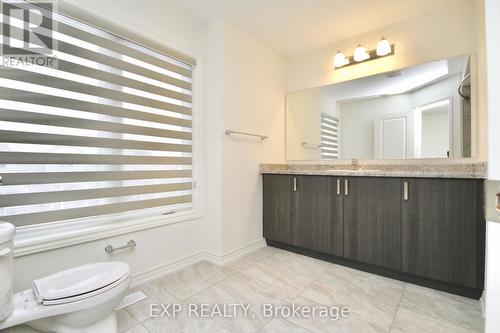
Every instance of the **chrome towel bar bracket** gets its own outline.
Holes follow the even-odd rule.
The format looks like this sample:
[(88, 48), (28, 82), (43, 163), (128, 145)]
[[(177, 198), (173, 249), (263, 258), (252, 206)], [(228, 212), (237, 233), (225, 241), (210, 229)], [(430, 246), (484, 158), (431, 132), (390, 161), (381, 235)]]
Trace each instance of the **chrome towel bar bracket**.
[(133, 240), (129, 240), (126, 245), (114, 248), (112, 245), (107, 245), (105, 248), (105, 252), (111, 255), (112, 254), (116, 251), (125, 249), (129, 248), (133, 248), (137, 246), (136, 242)]
[(267, 136), (263, 135), (249, 133), (245, 132), (241, 132), (228, 129), (229, 130), (225, 130), (225, 135), (227, 135), (236, 134), (249, 136), (261, 138), (259, 139), (264, 140), (268, 138)]
[(315, 149), (318, 148), (322, 148), (322, 145), (320, 144), (314, 144), (306, 142), (302, 142), (301, 145), (304, 148), (311, 148)]

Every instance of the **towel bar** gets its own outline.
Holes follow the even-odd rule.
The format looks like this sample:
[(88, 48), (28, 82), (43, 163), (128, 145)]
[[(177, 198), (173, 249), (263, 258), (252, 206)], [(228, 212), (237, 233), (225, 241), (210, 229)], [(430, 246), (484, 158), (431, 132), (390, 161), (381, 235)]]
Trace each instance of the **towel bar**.
[(137, 245), (135, 241), (133, 240), (129, 240), (126, 245), (114, 248), (112, 245), (107, 245), (105, 248), (105, 252), (109, 254), (113, 254), (116, 251), (125, 249), (129, 248), (133, 248)]
[(225, 134), (227, 135), (236, 134), (245, 135), (247, 136), (258, 137), (262, 140), (264, 140), (268, 138), (267, 136), (263, 135), (249, 133), (245, 132), (241, 132), (228, 129), (229, 130), (225, 130)]

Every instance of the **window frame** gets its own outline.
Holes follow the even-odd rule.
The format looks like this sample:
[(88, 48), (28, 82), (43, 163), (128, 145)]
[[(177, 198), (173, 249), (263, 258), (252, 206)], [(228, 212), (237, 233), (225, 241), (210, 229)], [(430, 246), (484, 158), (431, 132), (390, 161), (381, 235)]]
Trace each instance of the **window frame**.
[(16, 227), (16, 235), (14, 239), (14, 257), (19, 257), (106, 238), (177, 223), (186, 222), (202, 218), (202, 210), (200, 182), (200, 160), (202, 156), (200, 146), (201, 142), (200, 138), (201, 96), (201, 69), (199, 56), (195, 56), (169, 48), (142, 35), (138, 34), (105, 19), (63, 2), (59, 2), (54, 10), (58, 13), (105, 31), (147, 48), (163, 53), (180, 61), (192, 63), (192, 179), (193, 183), (192, 196), (192, 209), (180, 211), (170, 215), (162, 215), (160, 211), (153, 213), (156, 209), (164, 211), (164, 208), (155, 208), (144, 211), (134, 211), (63, 221)]

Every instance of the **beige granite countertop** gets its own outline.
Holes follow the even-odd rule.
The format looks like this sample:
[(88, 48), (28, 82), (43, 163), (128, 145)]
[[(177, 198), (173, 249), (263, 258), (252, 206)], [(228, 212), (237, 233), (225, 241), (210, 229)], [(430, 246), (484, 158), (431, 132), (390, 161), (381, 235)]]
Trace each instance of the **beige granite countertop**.
[(439, 164), (360, 164), (360, 170), (353, 170), (350, 165), (322, 164), (260, 164), (260, 174), (287, 174), (310, 175), (354, 176), (395, 177), (439, 178), (485, 179), (487, 175), (487, 162), (478, 162), (476, 163), (461, 163)]

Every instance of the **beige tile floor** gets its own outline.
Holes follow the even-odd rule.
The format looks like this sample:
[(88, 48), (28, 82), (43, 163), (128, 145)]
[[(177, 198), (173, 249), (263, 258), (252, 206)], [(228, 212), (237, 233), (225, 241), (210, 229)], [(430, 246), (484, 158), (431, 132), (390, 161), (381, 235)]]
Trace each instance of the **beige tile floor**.
[[(202, 262), (137, 288), (150, 297), (119, 312), (119, 326), (122, 333), (168, 333), (172, 332), (241, 333), (261, 332), (266, 333), (298, 333), (335, 332), (350, 333), (389, 332), (442, 333), (483, 332), (483, 319), (479, 302), (355, 270), (292, 253), (267, 247), (222, 267), (206, 262)], [(149, 318), (149, 303), (212, 304), (228, 304), (239, 303), (252, 304), (250, 317), (199, 319), (188, 318), (184, 312), (176, 318)], [(308, 306), (335, 306), (348, 305), (352, 312), (350, 317), (334, 321), (329, 319), (292, 317), (286, 318), (263, 318), (261, 308), (263, 303), (276, 304), (298, 304)]]
[[(149, 298), (117, 312), (120, 332), (131, 333), (254, 333), (322, 333), (335, 332), (350, 333), (391, 332), (395, 333), (410, 332), (420, 333), (433, 332), (452, 333), (483, 332), (483, 320), (479, 302), (359, 271), (273, 248), (266, 247), (222, 267), (206, 262), (202, 262), (135, 288), (144, 292)], [(229, 304), (242, 303), (251, 305), (250, 315), (246, 317), (240, 315), (233, 318), (189, 319), (186, 311), (182, 311), (176, 318), (150, 318), (150, 307), (152, 303), (177, 304)], [(262, 315), (262, 303), (276, 305), (293, 303), (305, 306), (349, 306), (352, 312), (350, 317), (334, 321), (329, 319), (292, 317), (286, 318), (267, 318)]]

